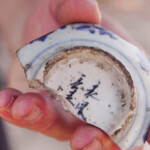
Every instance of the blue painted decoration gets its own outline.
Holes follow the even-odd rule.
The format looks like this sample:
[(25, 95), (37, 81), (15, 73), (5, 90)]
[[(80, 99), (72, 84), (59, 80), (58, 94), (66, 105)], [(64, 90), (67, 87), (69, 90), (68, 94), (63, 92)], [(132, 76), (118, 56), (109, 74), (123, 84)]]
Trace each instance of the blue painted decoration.
[(93, 34), (97, 31), (95, 30), (98, 30), (100, 35), (107, 35), (111, 38), (116, 40), (119, 38), (111, 32), (101, 27), (94, 25), (81, 25), (77, 27), (76, 30), (80, 30), (87, 31)]
[(86, 117), (84, 116), (83, 111), (85, 108), (86, 107), (88, 106), (89, 102), (84, 102), (82, 103), (78, 103), (75, 108), (76, 109), (78, 109), (78, 115), (82, 115), (81, 116), (84, 121), (86, 121)]
[(85, 95), (86, 98), (91, 97), (94, 99), (98, 100), (100, 99), (98, 99), (94, 96), (99, 94), (96, 92), (95, 91), (99, 86), (101, 83), (99, 80), (98, 83), (95, 85), (93, 85), (92, 89), (87, 89), (87, 93)]

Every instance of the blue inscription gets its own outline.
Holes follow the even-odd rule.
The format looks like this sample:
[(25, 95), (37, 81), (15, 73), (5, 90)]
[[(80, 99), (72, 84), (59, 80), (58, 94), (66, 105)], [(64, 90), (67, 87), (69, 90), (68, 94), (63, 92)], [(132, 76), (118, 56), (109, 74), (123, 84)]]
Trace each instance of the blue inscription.
[(89, 103), (87, 102), (83, 102), (85, 103), (78, 103), (75, 108), (76, 109), (78, 109), (78, 115), (80, 115), (84, 121), (86, 121), (86, 117), (84, 116), (83, 111), (85, 108), (86, 107), (87, 107)]
[(74, 106), (73, 102), (71, 100), (73, 99), (73, 95), (77, 92), (79, 85), (82, 85), (83, 84), (82, 80), (83, 82), (83, 77), (85, 77), (85, 76), (83, 73), (80, 78), (75, 82), (70, 84), (72, 91), (69, 91), (69, 93), (66, 97), (67, 100)]
[(101, 83), (99, 80), (98, 83), (95, 85), (93, 85), (92, 89), (87, 89), (87, 93), (85, 95), (86, 98), (91, 97), (94, 99), (98, 100), (100, 99), (98, 99), (93, 96), (98, 95), (98, 93), (94, 91), (99, 87), (99, 86)]

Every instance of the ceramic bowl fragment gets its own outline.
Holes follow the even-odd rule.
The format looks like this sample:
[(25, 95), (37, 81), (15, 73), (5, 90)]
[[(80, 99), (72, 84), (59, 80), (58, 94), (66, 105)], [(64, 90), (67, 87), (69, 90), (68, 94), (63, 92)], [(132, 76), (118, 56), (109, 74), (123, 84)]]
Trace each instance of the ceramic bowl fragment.
[(17, 54), (24, 69), (28, 80), (29, 80), (30, 87), (43, 89), (50, 93), (55, 99), (61, 101), (66, 111), (68, 111), (80, 119), (103, 130), (123, 149), (127, 150), (134, 146), (142, 144), (144, 142), (144, 138), (147, 132), (150, 121), (149, 111), (150, 101), (150, 93), (148, 92), (150, 84), (150, 77), (149, 73), (150, 69), (150, 65), (149, 61), (143, 53), (137, 48), (111, 32), (103, 28), (96, 25), (80, 23), (78, 24), (73, 24), (65, 26), (34, 41), (27, 45), (17, 52)]

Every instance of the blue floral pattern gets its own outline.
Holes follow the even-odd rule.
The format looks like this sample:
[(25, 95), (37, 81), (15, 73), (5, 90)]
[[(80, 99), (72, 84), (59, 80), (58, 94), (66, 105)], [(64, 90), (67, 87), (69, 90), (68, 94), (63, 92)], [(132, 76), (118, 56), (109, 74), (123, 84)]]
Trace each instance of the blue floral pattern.
[(111, 38), (116, 40), (119, 38), (111, 32), (99, 26), (93, 25), (81, 25), (77, 27), (76, 30), (79, 30), (88, 31), (92, 34), (93, 34), (97, 31), (95, 30), (98, 30), (100, 35), (107, 35)]
[(30, 44), (31, 44), (36, 41), (39, 41), (44, 42), (47, 38), (48, 34), (47, 34), (43, 36), (42, 36), (39, 38), (35, 40), (30, 42)]
[[(82, 24), (78, 26), (74, 29), (78, 30), (87, 31), (92, 34), (95, 34), (96, 32), (96, 30), (98, 30), (100, 35), (107, 35), (111, 38), (117, 40), (118, 38), (118, 36), (112, 33), (112, 32), (105, 29), (99, 26), (91, 24), (83, 25)], [(66, 25), (60, 28), (62, 30), (66, 29), (67, 26)]]

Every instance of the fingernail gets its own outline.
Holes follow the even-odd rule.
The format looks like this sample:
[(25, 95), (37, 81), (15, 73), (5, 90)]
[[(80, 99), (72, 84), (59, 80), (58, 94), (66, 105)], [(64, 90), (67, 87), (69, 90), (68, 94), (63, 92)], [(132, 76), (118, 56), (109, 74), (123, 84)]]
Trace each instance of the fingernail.
[(9, 97), (11, 96), (1, 95), (0, 100), (0, 108), (8, 107), (12, 102), (15, 98), (15, 96)]
[(100, 142), (101, 141), (95, 138), (92, 142), (83, 148), (83, 150), (102, 150), (103, 148), (102, 143)]
[(32, 109), (29, 113), (28, 112), (27, 115), (25, 111), (21, 113), (15, 114), (15, 116), (14, 117), (18, 119), (22, 119), (28, 122), (28, 123), (32, 123), (37, 121), (41, 119), (39, 118), (41, 118), (43, 114), (42, 111), (38, 106), (34, 105)]
[(24, 120), (31, 122), (35, 122), (39, 120), (41, 119), (39, 118), (41, 118), (43, 114), (41, 110), (38, 106), (34, 105), (34, 106), (30, 114), (25, 117), (24, 116)]

